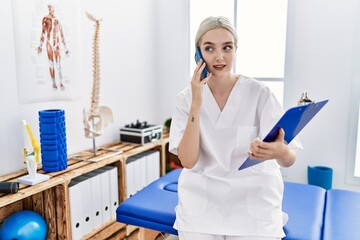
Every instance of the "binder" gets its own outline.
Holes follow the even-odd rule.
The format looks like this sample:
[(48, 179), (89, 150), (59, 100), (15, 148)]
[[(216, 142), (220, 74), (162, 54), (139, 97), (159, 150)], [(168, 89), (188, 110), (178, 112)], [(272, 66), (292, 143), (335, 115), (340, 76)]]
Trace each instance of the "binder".
[(139, 154), (139, 158), (140, 157), (138, 161), (140, 162), (140, 166), (139, 173), (138, 177), (140, 178), (140, 186), (141, 186), (139, 190), (143, 189), (148, 184), (147, 179), (147, 170), (146, 172), (147, 167), (148, 157), (148, 153), (146, 152)]
[(82, 215), (82, 210), (81, 197), (82, 199), (81, 192), (81, 184), (78, 184), (78, 182), (71, 180), (69, 184), (69, 195), (70, 211), (71, 231), (72, 235), (72, 239), (79, 239), (85, 234), (83, 230), (83, 224), (81, 223)]
[(142, 172), (141, 168), (143, 167), (142, 161), (141, 160), (143, 155), (141, 154), (137, 154), (132, 156), (127, 159), (126, 168), (127, 189), (127, 196), (130, 197), (142, 189), (143, 182), (142, 175), (141, 177)]
[(78, 207), (80, 203), (81, 206), (82, 204), (81, 210), (82, 208), (82, 214), (80, 224), (84, 225), (83, 226), (83, 233), (84, 235), (91, 232), (94, 228), (93, 226), (92, 209), (92, 205), (91, 190), (90, 192), (91, 187), (91, 183), (89, 178), (83, 175), (72, 179), (77, 182), (78, 182), (79, 191), (81, 195), (81, 201), (75, 206)]
[(126, 188), (127, 198), (131, 197), (132, 195), (136, 193), (135, 187), (134, 170), (134, 165), (133, 156), (132, 156), (128, 158), (126, 162), (125, 174), (126, 176)]
[[(298, 134), (324, 106), (329, 100), (326, 100), (315, 103), (312, 103), (305, 105), (295, 107), (288, 109), (263, 140), (265, 142), (273, 142), (276, 138), (280, 129), (283, 128), (285, 132), (284, 140), (289, 144)], [(242, 170), (260, 163), (264, 161), (260, 160), (254, 160), (248, 157), (245, 161), (239, 168), (239, 170)]]
[(135, 193), (141, 190), (142, 186), (141, 185), (141, 178), (140, 173), (141, 175), (140, 167), (141, 169), (140, 158), (142, 158), (138, 155), (136, 155), (135, 154), (133, 163), (134, 165), (134, 176), (133, 174), (134, 182), (134, 187)]
[(147, 164), (146, 166), (147, 155), (146, 150), (145, 152), (139, 153), (133, 156), (132, 157), (130, 161), (132, 161), (134, 164), (134, 175), (133, 175), (135, 186), (135, 194), (138, 190), (139, 191), (144, 188), (147, 184), (146, 179), (146, 170)]
[(146, 185), (150, 184), (153, 181), (154, 177), (154, 171), (155, 167), (153, 163), (153, 151), (151, 150), (147, 150), (149, 151), (146, 151), (147, 156), (146, 159)]
[(160, 152), (158, 151), (154, 151), (152, 155), (153, 156), (154, 172), (153, 181), (158, 180), (156, 179), (160, 178)]
[(102, 205), (101, 209), (102, 221), (104, 224), (108, 222), (111, 218), (110, 209), (111, 202), (110, 204), (110, 198), (109, 173), (110, 172), (105, 169), (102, 168), (92, 171), (100, 175), (101, 189), (101, 193), (100, 191), (101, 197), (101, 201)]
[(90, 191), (91, 193), (91, 216), (93, 220), (93, 228), (96, 229), (103, 225), (102, 213), (101, 209), (102, 209), (101, 197), (102, 199), (100, 192), (101, 194), (101, 179), (99, 174), (94, 172), (90, 172), (83, 175), (89, 178), (91, 187)]
[(154, 174), (155, 168), (153, 159), (153, 155), (152, 155), (155, 150), (148, 150), (144, 152), (143, 152), (137, 155), (141, 156), (140, 161), (140, 166), (141, 170), (140, 175), (141, 176), (142, 188), (143, 188), (152, 182), (154, 178)]
[(104, 166), (103, 168), (109, 172), (109, 176), (110, 196), (110, 215), (112, 219), (116, 219), (116, 211), (119, 204), (119, 199), (118, 180), (118, 168), (114, 166)]
[(149, 184), (156, 180), (160, 177), (160, 152), (156, 150), (149, 150), (149, 160), (148, 162), (150, 166), (151, 164), (151, 170), (149, 178), (148, 183)]

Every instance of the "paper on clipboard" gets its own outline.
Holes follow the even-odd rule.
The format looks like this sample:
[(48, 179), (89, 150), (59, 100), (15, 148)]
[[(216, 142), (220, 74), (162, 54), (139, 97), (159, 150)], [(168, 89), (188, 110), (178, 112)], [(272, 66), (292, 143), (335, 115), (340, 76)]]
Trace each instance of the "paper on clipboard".
[[(263, 140), (265, 142), (273, 142), (276, 138), (281, 127), (285, 131), (285, 135), (284, 140), (289, 144), (297, 135), (311, 120), (323, 107), (329, 100), (325, 100), (316, 103), (312, 103), (305, 105), (294, 107), (287, 110), (277, 123), (276, 123), (272, 129)], [(249, 157), (245, 160), (245, 162), (239, 167), (239, 171), (244, 169), (263, 162), (262, 160), (254, 160)]]

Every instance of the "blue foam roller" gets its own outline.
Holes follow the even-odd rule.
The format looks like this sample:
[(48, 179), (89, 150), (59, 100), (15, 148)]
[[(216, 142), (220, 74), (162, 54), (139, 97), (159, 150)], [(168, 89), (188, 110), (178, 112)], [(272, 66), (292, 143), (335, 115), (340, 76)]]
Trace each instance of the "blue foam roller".
[(42, 157), (42, 160), (40, 161), (45, 162), (63, 162), (67, 161), (67, 156), (63, 155), (65, 156), (60, 156), (57, 158)]
[(41, 146), (41, 150), (48, 151), (60, 150), (67, 149), (66, 144), (62, 143), (54, 145), (43, 145)]
[(46, 172), (56, 172), (64, 170), (67, 168), (67, 164), (63, 163), (65, 164), (59, 165), (61, 166), (53, 167), (43, 166), (42, 169)]
[(66, 144), (66, 138), (62, 138), (64, 139), (40, 139), (41, 146), (44, 145), (53, 145)]
[(67, 156), (66, 152), (62, 152), (52, 151), (50, 152), (42, 152), (41, 158), (43, 159), (41, 160), (48, 161), (59, 161), (67, 157)]
[(43, 157), (42, 156), (42, 160), (43, 164), (45, 161), (45, 163), (52, 162), (67, 162), (67, 157), (66, 155), (62, 155), (55, 159)]
[(60, 109), (51, 109), (47, 110), (43, 110), (39, 111), (39, 116), (42, 117), (57, 117), (64, 116), (65, 113), (64, 110)]
[(66, 127), (64, 122), (60, 123), (40, 123), (40, 133), (45, 134), (58, 134), (66, 132)]
[(41, 117), (40, 115), (39, 120), (39, 122), (44, 123), (54, 123), (65, 122), (65, 116), (53, 117)]
[(41, 149), (41, 153), (43, 158), (46, 158), (53, 159), (61, 157), (66, 156), (66, 149), (54, 150), (55, 151)]
[(49, 167), (52, 168), (56, 167), (61, 168), (62, 166), (66, 166), (67, 159), (66, 158), (62, 158), (64, 159), (61, 159), (57, 161), (46, 161), (42, 160), (42, 165), (44, 169), (45, 166), (45, 168)]
[(40, 136), (41, 139), (50, 140), (55, 139), (59, 139), (66, 138), (66, 134), (65, 132), (61, 132), (59, 133), (49, 134), (41, 133)]

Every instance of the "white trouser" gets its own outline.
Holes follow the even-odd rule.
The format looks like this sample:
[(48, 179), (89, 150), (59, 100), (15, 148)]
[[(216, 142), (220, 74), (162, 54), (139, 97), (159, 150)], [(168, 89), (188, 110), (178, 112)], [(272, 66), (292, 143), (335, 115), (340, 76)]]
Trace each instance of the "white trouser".
[(188, 232), (178, 231), (179, 240), (280, 240), (280, 238), (264, 237), (242, 236), (231, 236), (217, 235), (200, 233), (192, 232)]

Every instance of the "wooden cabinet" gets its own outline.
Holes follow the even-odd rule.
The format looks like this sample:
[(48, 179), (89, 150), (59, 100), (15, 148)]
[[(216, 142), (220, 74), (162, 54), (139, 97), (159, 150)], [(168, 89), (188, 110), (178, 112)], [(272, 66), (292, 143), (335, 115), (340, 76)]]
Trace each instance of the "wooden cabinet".
[[(0, 226), (6, 218), (15, 212), (23, 210), (31, 210), (37, 212), (46, 220), (48, 227), (48, 232), (47, 239), (71, 239), (69, 192), (68, 185), (70, 181), (74, 178), (107, 165), (112, 165), (117, 167), (118, 171), (119, 201), (120, 203), (126, 199), (126, 162), (129, 157), (151, 149), (160, 150), (160, 176), (164, 175), (166, 167), (166, 149), (168, 141), (168, 133), (165, 132), (162, 140), (142, 145), (120, 142), (104, 145), (97, 153), (97, 157), (86, 157), (86, 159), (101, 158), (101, 160), (94, 162), (78, 160), (68, 157), (68, 168), (62, 171), (49, 173), (50, 179), (46, 181), (33, 186), (24, 185), (20, 184), (20, 190), (14, 194), (0, 194)], [(125, 237), (129, 239), (157, 239), (160, 233), (119, 223), (113, 219), (83, 237), (83, 239), (124, 239)], [(26, 168), (25, 169), (0, 177), (0, 181), (7, 181), (11, 182), (16, 181), (20, 177), (27, 174)], [(114, 155), (114, 152), (102, 149), (114, 149), (124, 151), (120, 154)], [(90, 149), (73, 155), (91, 153)], [(45, 173), (39, 168), (38, 173)]]

